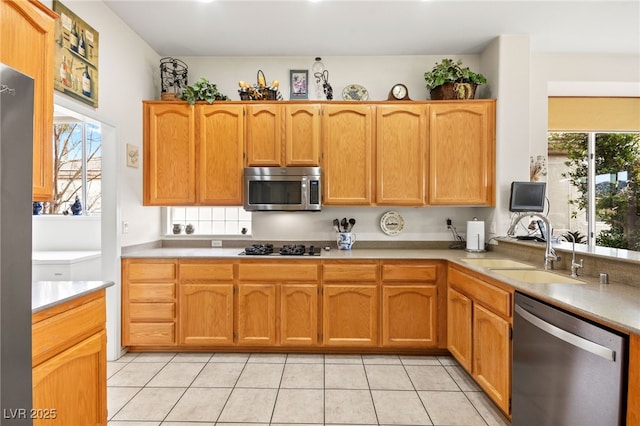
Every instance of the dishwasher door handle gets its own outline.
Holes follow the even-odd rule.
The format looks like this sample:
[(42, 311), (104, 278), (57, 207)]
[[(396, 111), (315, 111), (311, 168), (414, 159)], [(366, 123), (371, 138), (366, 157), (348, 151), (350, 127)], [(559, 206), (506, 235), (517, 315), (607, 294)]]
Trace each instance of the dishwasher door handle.
[(604, 346), (598, 344), (557, 327), (539, 318), (518, 305), (515, 305), (515, 312), (521, 316), (522, 318), (543, 331), (556, 337), (572, 345), (592, 353), (607, 360), (615, 362), (615, 358), (616, 352)]

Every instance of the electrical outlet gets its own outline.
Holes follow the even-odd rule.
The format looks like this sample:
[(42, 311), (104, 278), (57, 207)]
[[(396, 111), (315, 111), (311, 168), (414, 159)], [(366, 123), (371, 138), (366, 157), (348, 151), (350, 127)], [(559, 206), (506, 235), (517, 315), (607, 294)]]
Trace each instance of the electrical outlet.
[(222, 241), (220, 240), (212, 240), (211, 243), (211, 247), (222, 247)]

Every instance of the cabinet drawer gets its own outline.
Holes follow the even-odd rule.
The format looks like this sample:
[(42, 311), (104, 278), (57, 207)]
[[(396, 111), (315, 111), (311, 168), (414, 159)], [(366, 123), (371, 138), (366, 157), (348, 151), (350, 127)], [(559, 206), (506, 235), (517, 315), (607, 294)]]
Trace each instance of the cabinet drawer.
[(482, 304), (496, 313), (510, 318), (512, 314), (512, 294), (509, 292), (466, 274), (458, 269), (449, 268), (448, 281), (450, 285), (458, 289), (469, 296), (476, 301)]
[(129, 342), (125, 342), (128, 345), (171, 345), (175, 344), (175, 324), (172, 322), (161, 323), (149, 322), (129, 323)]
[(100, 297), (40, 321), (33, 324), (32, 329), (32, 353), (34, 366), (85, 338), (105, 327), (106, 317), (105, 298)]
[(345, 263), (341, 263), (337, 264), (325, 264), (323, 267), (323, 281), (377, 281), (377, 264)]
[(318, 268), (318, 264), (303, 264), (299, 263), (291, 264), (276, 263), (270, 262), (271, 263), (247, 264), (240, 264), (238, 278), (242, 281), (262, 281), (267, 280), (271, 282), (276, 281), (303, 281), (307, 282), (311, 281), (315, 282), (319, 279)]
[(128, 262), (127, 267), (127, 279), (131, 281), (172, 281), (176, 279), (176, 266), (175, 261), (163, 261), (159, 260), (158, 262), (146, 262), (142, 263), (132, 262)]
[(175, 284), (173, 283), (129, 283), (129, 301), (150, 300), (175, 300), (176, 295)]
[(431, 282), (436, 280), (437, 274), (437, 265), (418, 265), (396, 264), (382, 264), (382, 277), (383, 281), (427, 281)]
[(180, 263), (179, 266), (180, 281), (232, 281), (234, 277), (233, 268), (233, 264), (229, 263)]
[(131, 303), (129, 306), (129, 319), (133, 321), (148, 320), (175, 320), (175, 303), (157, 303)]

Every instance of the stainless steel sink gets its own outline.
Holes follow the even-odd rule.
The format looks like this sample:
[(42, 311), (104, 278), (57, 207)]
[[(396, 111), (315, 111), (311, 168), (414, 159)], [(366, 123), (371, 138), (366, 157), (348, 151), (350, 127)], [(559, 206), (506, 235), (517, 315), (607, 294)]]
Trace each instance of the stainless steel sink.
[(529, 268), (534, 269), (535, 267), (527, 264), (509, 259), (501, 259), (479, 258), (462, 258), (460, 260), (466, 263), (476, 266), (489, 268), (504, 269), (514, 268), (521, 269)]
[(535, 284), (584, 284), (584, 282), (570, 277), (551, 272), (545, 270), (529, 269), (492, 269), (492, 272), (511, 278), (528, 283)]

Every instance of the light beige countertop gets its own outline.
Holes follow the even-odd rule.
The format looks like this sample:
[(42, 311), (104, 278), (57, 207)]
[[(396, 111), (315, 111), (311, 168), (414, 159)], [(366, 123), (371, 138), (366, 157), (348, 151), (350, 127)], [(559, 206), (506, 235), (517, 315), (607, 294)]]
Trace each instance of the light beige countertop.
[(109, 281), (37, 281), (32, 283), (32, 313), (34, 313), (59, 305), (71, 300), (114, 285), (114, 283)]
[[(366, 249), (338, 250), (334, 248), (329, 251), (322, 250), (319, 256), (286, 256), (275, 255), (267, 256), (253, 256), (239, 255), (243, 250), (239, 248), (154, 248), (127, 253), (123, 258), (225, 258), (243, 260), (247, 259), (269, 261), (303, 260), (307, 261), (334, 260), (382, 259), (409, 260), (423, 259), (428, 260), (446, 260), (508, 285), (517, 290), (557, 306), (623, 331), (640, 334), (640, 287), (622, 284), (612, 281), (606, 285), (599, 284), (597, 277), (581, 276), (577, 278), (585, 284), (531, 284), (501, 275), (488, 268), (472, 265), (460, 260), (466, 258), (510, 258), (506, 255), (491, 252), (471, 253), (461, 250), (433, 249)], [(538, 263), (524, 262), (538, 269), (543, 268), (543, 257)], [(570, 275), (568, 270), (559, 270), (553, 272), (566, 276)]]

